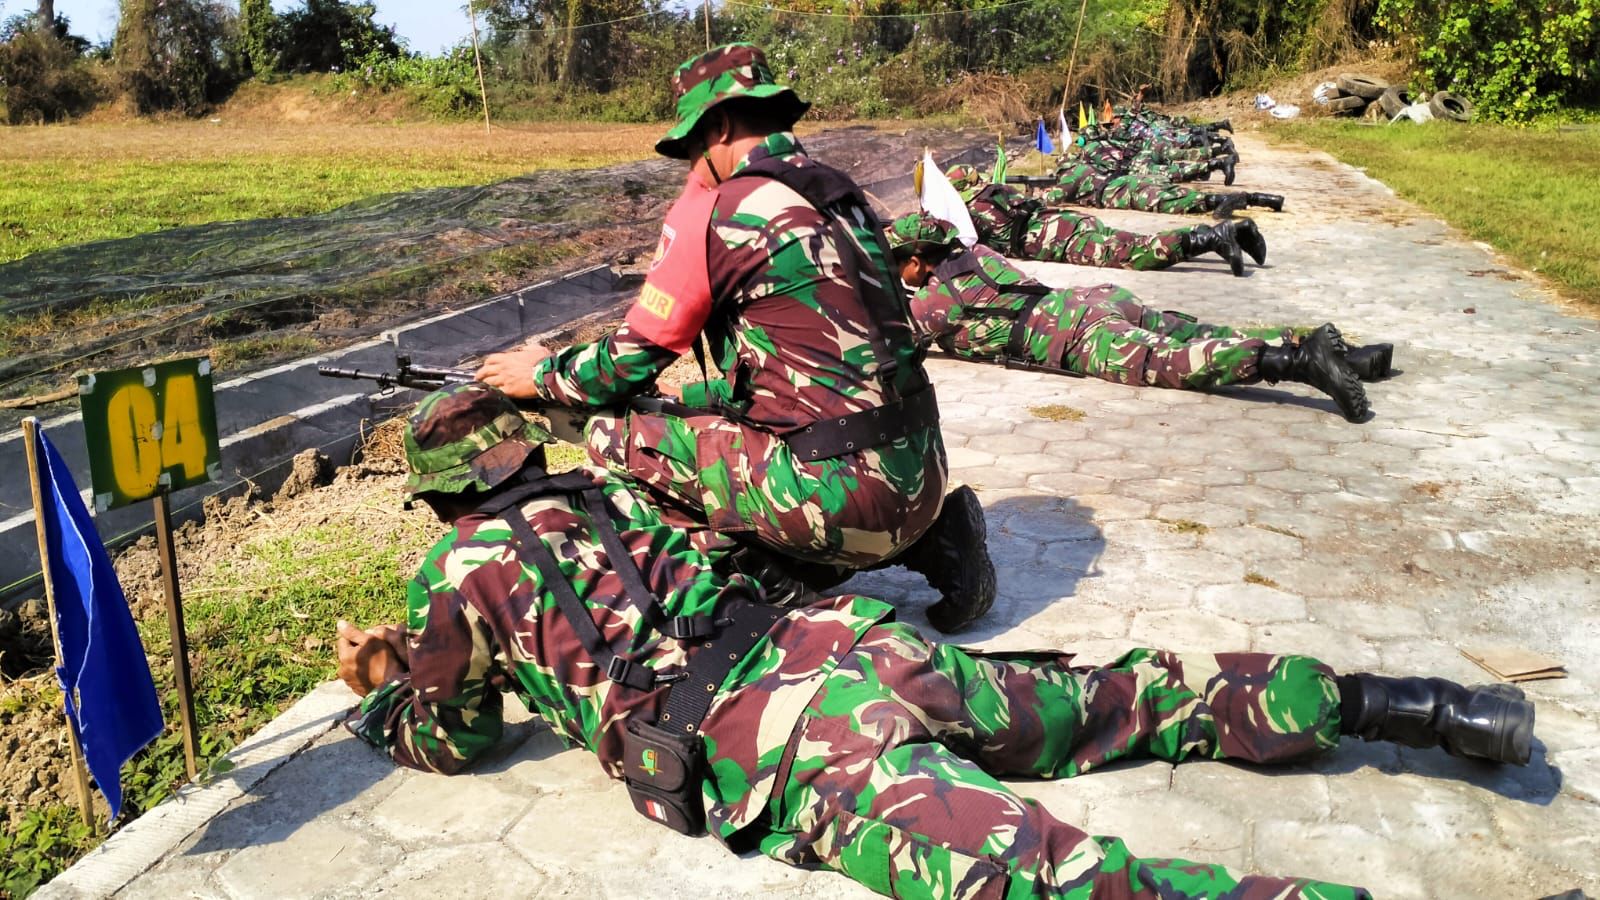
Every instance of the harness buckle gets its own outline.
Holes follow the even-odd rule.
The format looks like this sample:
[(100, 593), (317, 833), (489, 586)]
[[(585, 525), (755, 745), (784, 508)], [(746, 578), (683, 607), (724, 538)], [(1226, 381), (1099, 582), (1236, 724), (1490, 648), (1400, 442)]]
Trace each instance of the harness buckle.
[(669, 636), (680, 641), (698, 640), (715, 635), (717, 628), (717, 622), (712, 616), (677, 616), (666, 621), (663, 631)]

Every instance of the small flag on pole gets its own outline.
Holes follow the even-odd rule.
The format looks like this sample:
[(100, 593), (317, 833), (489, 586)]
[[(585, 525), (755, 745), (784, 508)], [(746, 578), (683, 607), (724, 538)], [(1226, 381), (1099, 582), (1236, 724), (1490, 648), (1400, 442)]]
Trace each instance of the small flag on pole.
[(1063, 148), (1063, 152), (1069, 152), (1073, 139), (1065, 114), (1064, 104), (1058, 112), (1059, 124), (1059, 133), (1060, 143)]
[(996, 158), (990, 179), (990, 184), (1004, 184), (1007, 170), (1007, 159), (1003, 142), (997, 138), (997, 147)]
[(977, 234), (975, 226), (960, 194), (954, 187), (931, 156), (930, 152), (926, 152), (919, 166), (922, 174), (919, 189), (920, 204), (924, 211), (955, 226), (963, 244), (970, 247), (977, 243)]
[(1049, 135), (1042, 117), (1037, 121), (1036, 132), (1036, 149), (1043, 154), (1051, 154), (1055, 152), (1055, 147)]
[(1084, 105), (1081, 100), (1079, 106), (1078, 126), (1080, 131), (1084, 130), (1088, 125), (1088, 121)]
[(116, 574), (67, 467), (42, 430), (36, 431), (42, 506), (37, 512), (43, 520), (46, 539), (44, 566), (48, 567), (54, 593), (61, 665), (56, 673), (65, 697), (67, 717), (80, 738), (89, 771), (108, 802), (113, 820), (121, 813), (120, 769), (131, 757), (163, 731), (161, 709), (143, 647)]

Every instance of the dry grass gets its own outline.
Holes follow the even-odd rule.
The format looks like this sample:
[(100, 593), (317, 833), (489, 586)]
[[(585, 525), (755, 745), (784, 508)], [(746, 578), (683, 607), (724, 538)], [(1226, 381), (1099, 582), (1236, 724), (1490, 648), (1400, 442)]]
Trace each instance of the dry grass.
[(1049, 404), (1045, 405), (1029, 407), (1028, 411), (1037, 418), (1049, 421), (1081, 421), (1086, 417), (1086, 413), (1076, 408), (1060, 404)]
[(1272, 588), (1278, 588), (1280, 585), (1272, 579), (1257, 572), (1251, 571), (1244, 576), (1244, 581), (1247, 583), (1260, 585)]
[(1210, 530), (1209, 526), (1193, 520), (1185, 519), (1170, 519), (1162, 518), (1157, 520), (1167, 525), (1173, 531), (1179, 533), (1189, 533), (1201, 535), (1207, 534)]

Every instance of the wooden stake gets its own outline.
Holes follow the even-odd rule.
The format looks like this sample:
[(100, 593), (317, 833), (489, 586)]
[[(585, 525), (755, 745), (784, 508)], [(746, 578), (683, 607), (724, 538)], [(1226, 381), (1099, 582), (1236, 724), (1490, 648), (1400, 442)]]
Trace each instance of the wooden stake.
[(1081, 36), (1081, 31), (1086, 13), (1087, 0), (1082, 0), (1080, 7), (1080, 13), (1075, 34), (1074, 42), (1069, 62), (1069, 71), (1066, 85), (1064, 89), (1063, 110), (1066, 104), (1067, 92), (1071, 91), (1073, 76), (1075, 69), (1075, 62)]
[[(27, 417), (21, 422), (26, 446), (26, 459), (36, 520), (36, 529), (42, 578), (44, 584), (57, 670), (63, 665), (55, 602), (53, 579), (50, 572), (47, 533), (44, 518), (44, 505), (36, 438), (39, 421), (36, 417)], [(67, 725), (70, 749), (70, 771), (79, 803), (81, 817), (84, 824), (92, 827), (94, 822), (92, 803), (85, 762), (74, 724), (68, 720)]]
[(153, 498), (157, 545), (170, 627), (175, 684), (177, 688), (187, 772), (191, 780), (197, 776), (198, 746), (186, 637), (182, 609), (168, 495), (164, 491)]
[(711, 4), (710, 0), (705, 0), (704, 5), (704, 18), (706, 46), (707, 51), (711, 48)]
[(476, 21), (475, 0), (469, 0), (467, 8), (469, 13), (477, 77), (480, 88), (480, 93), (484, 114), (486, 135), (490, 134), (490, 114), (486, 91), (484, 74), (480, 50), (478, 29)]

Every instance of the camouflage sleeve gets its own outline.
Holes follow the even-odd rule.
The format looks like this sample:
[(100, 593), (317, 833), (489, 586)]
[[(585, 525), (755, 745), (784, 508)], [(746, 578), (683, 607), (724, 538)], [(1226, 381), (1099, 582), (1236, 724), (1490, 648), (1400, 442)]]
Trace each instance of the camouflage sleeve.
[(959, 331), (960, 326), (954, 314), (958, 300), (946, 284), (936, 279), (931, 279), (925, 285), (914, 292), (910, 302), (913, 319), (920, 333), (931, 338), (941, 346), (945, 346), (952, 335)]
[(492, 633), (479, 617), (469, 617), (467, 600), (451, 588), (431, 592), (421, 571), (408, 587), (409, 673), (366, 696), (347, 728), (406, 767), (446, 774), (457, 772), (499, 740), (502, 729), (502, 699), (496, 674), (502, 672)]
[(733, 403), (733, 387), (726, 379), (712, 379), (708, 381), (687, 383), (681, 387), (681, 396), (683, 403), (691, 407), (702, 408), (726, 407)]
[(609, 406), (624, 398), (642, 393), (680, 355), (638, 334), (625, 322), (616, 332), (592, 343), (573, 346), (551, 356), (535, 367), (533, 375), (543, 399), (570, 406)]

